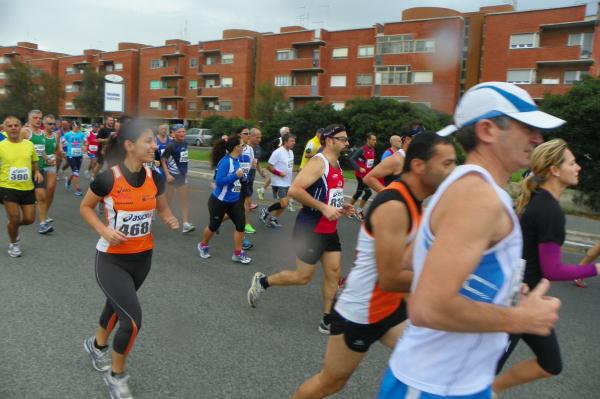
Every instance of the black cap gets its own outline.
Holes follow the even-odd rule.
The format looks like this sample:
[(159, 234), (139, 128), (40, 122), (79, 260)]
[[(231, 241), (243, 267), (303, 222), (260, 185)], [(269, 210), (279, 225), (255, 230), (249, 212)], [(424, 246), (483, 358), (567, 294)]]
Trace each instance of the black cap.
[(322, 136), (324, 138), (329, 137), (341, 132), (346, 131), (346, 129), (344, 125), (338, 124), (332, 124), (323, 129)]

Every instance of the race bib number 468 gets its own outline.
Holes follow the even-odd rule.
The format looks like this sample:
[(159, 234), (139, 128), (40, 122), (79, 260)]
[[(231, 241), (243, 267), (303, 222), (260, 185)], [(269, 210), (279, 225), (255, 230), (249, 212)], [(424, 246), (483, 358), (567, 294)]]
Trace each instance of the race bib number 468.
[(122, 233), (129, 237), (141, 237), (150, 234), (151, 230), (152, 219), (153, 211), (141, 211), (129, 212), (123, 211), (118, 213), (117, 218), (116, 229)]
[(18, 182), (24, 182), (30, 180), (30, 173), (28, 168), (21, 168), (11, 167), (9, 170), (9, 181)]

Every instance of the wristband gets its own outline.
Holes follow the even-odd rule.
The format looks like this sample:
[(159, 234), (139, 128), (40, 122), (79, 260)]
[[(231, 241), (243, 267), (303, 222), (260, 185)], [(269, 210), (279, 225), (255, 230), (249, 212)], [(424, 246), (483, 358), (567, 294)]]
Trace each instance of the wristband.
[(276, 175), (281, 177), (282, 176), (281, 172), (276, 169), (273, 169), (272, 173)]

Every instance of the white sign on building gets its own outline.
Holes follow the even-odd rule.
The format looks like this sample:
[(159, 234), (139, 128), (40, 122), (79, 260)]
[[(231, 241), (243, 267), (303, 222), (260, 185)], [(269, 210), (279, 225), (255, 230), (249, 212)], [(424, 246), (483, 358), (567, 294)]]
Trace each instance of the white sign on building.
[(118, 75), (105, 75), (104, 100), (104, 112), (124, 112), (124, 90), (125, 86), (122, 77)]

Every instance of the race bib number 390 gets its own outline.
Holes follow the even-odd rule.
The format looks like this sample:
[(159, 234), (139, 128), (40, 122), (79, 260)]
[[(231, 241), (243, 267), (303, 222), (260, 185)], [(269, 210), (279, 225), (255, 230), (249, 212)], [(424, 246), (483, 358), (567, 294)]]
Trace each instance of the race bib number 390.
[(329, 198), (328, 205), (329, 205), (338, 209), (342, 209), (344, 205), (344, 195), (343, 190), (344, 189), (340, 188), (329, 189)]
[(24, 182), (30, 180), (30, 173), (28, 168), (21, 168), (11, 167), (9, 170), (9, 181), (18, 182)]
[(140, 211), (130, 212), (122, 211), (117, 214), (117, 218), (116, 229), (125, 235), (132, 238), (145, 236), (151, 233), (151, 228), (153, 211)]

